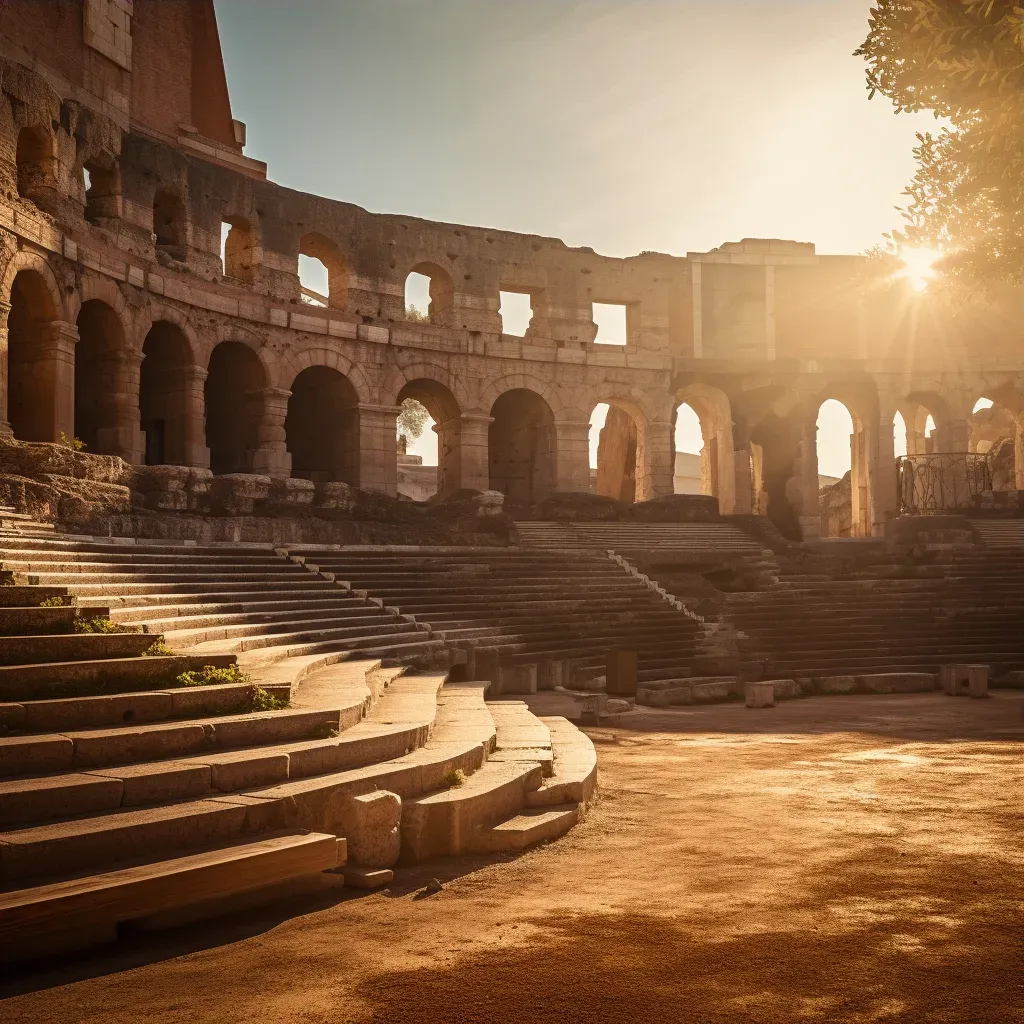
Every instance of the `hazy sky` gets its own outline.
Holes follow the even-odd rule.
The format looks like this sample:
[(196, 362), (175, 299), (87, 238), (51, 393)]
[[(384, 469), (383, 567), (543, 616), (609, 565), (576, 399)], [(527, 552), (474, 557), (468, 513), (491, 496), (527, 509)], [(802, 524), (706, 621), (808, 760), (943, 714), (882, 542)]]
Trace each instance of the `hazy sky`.
[(268, 161), (270, 178), (283, 185), (359, 204), (367, 209), (549, 235), (617, 257), (653, 250), (682, 255), (753, 235), (813, 241), (826, 253), (861, 252), (900, 222), (894, 209), (911, 174), (914, 133), (935, 123), (928, 115), (896, 116), (884, 98), (868, 102), (862, 62), (851, 54), (865, 34), (870, 0), (806, 0), (799, 2), (699, 0), (215, 0), (235, 116), (248, 123), (247, 154)]

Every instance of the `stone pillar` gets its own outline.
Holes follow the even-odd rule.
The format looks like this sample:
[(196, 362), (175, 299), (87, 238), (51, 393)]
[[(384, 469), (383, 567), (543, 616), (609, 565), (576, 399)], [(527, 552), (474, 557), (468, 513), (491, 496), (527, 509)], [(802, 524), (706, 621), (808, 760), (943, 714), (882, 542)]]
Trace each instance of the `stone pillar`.
[(724, 514), (750, 514), (756, 511), (753, 498), (755, 483), (753, 477), (751, 448), (749, 441), (736, 446), (733, 452), (734, 479), (733, 490), (733, 505), (731, 509), (726, 508), (724, 502), (720, 510)]
[(655, 422), (648, 424), (646, 431), (640, 430), (638, 453), (638, 464), (644, 471), (638, 475), (636, 501), (643, 501), (662, 496), (674, 494), (674, 471), (675, 455), (673, 431), (671, 422)]
[(556, 479), (553, 490), (586, 492), (590, 490), (590, 423), (586, 420), (564, 420), (556, 422)]
[(874, 430), (868, 429), (865, 446), (867, 454), (868, 517), (871, 536), (883, 537), (885, 522), (898, 514), (898, 483), (894, 441), (894, 414), (886, 410), (881, 412)]
[(461, 489), (489, 490), (488, 439), (488, 429), (494, 418), (486, 415), (472, 414), (460, 414), (436, 425), (435, 430), (438, 435), (439, 462), (438, 473), (438, 496), (446, 497)]
[(96, 445), (99, 452), (120, 457), (133, 466), (144, 464), (145, 450), (145, 436), (140, 427), (140, 413), (139, 394), (141, 361), (132, 354), (124, 354), (110, 359), (105, 365), (104, 379), (110, 381), (108, 414), (110, 426), (98, 427)]
[(268, 387), (254, 394), (260, 398), (262, 405), (261, 417), (258, 429), (258, 447), (253, 454), (252, 469), (253, 474), (275, 477), (289, 477), (291, 472), (291, 454), (287, 451), (285, 425), (291, 392), (286, 389)]
[(62, 434), (71, 439), (74, 435), (75, 391), (75, 347), (79, 339), (79, 332), (74, 324), (61, 321), (40, 325), (38, 343), (35, 348), (32, 372), (40, 383), (35, 393), (42, 398), (38, 414), (39, 440), (58, 441)]
[(383, 492), (394, 497), (397, 493), (397, 418), (401, 408), (397, 406), (380, 406), (360, 403), (357, 407), (358, 421), (358, 460), (356, 486), (362, 490)]
[(967, 453), (970, 448), (971, 424), (966, 420), (951, 420), (950, 422), (936, 428), (932, 436), (932, 451), (936, 453)]
[(182, 465), (206, 469), (210, 468), (210, 450), (206, 443), (205, 402), (205, 384), (209, 372), (201, 366), (189, 365), (180, 369), (184, 391), (183, 397), (184, 413)]
[(801, 420), (798, 442), (798, 455), (794, 469), (794, 475), (787, 490), (791, 502), (797, 515), (802, 535), (805, 540), (819, 538), (821, 531), (818, 463), (817, 456), (817, 426), (815, 413), (813, 418)]
[(0, 299), (0, 437), (13, 437), (13, 431), (8, 418), (8, 385), (9, 379), (8, 356), (8, 317), (11, 310), (11, 304)]

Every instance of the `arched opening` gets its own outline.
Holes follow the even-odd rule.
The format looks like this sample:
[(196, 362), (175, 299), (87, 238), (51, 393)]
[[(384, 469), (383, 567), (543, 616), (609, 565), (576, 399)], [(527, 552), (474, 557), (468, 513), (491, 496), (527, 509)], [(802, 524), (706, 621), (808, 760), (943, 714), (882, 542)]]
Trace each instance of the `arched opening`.
[(398, 492), (416, 500), (425, 500), (435, 494), (445, 497), (461, 488), (461, 411), (455, 398), (446, 386), (430, 379), (419, 379), (407, 382), (397, 396), (398, 404), (404, 408), (406, 402), (416, 402), (426, 410), (427, 418), (419, 438), (406, 446), (405, 451), (399, 448)]
[[(855, 500), (855, 491), (860, 494), (860, 467), (857, 450), (857, 431), (852, 414), (847, 406), (838, 399), (830, 398), (821, 403), (818, 409), (816, 424), (816, 446), (821, 535), (825, 537), (849, 537), (863, 533), (859, 522), (860, 502)], [(858, 480), (854, 480), (853, 468), (857, 462)]]
[(505, 392), (494, 402), (490, 414), (492, 418), (488, 433), (489, 471), (490, 488), (503, 492), (512, 504), (534, 504), (547, 498), (556, 486), (556, 433), (553, 413), (546, 401), (533, 391), (520, 388)]
[(898, 404), (904, 424), (906, 440), (906, 454), (913, 455), (967, 451), (969, 439), (967, 435), (968, 426), (961, 423), (960, 428), (953, 422), (944, 399), (940, 395), (924, 392), (916, 392), (909, 395)]
[(262, 392), (266, 385), (266, 377), (259, 358), (249, 347), (239, 342), (222, 342), (216, 346), (211, 354), (205, 386), (206, 444), (210, 451), (210, 466), (213, 474), (246, 473), (252, 471), (253, 456), (259, 445), (259, 427), (262, 411)]
[(118, 433), (118, 396), (123, 386), (123, 361), (125, 357), (125, 344), (123, 328), (116, 312), (102, 300), (90, 300), (83, 303), (77, 321), (79, 340), (75, 346), (74, 435), (84, 443), (88, 451), (101, 454), (122, 455), (122, 445)]
[(112, 157), (106, 156), (86, 162), (83, 167), (83, 181), (85, 189), (85, 199), (84, 218), (91, 223), (96, 224), (121, 217), (121, 186), (117, 163)]
[(185, 465), (189, 463), (187, 446), (188, 428), (188, 404), (192, 355), (187, 337), (178, 325), (165, 321), (157, 321), (149, 331), (144, 342), (140, 379), (140, 406), (141, 426), (145, 434), (145, 465)]
[(222, 224), (222, 263), (224, 277), (250, 284), (255, 281), (261, 255), (255, 230), (251, 223), (243, 217), (233, 215), (225, 218)]
[(973, 407), (970, 422), (970, 451), (985, 456), (991, 487), (995, 491), (1017, 490), (1024, 475), (1020, 469), (1024, 461), (1024, 434), (1021, 423), (1021, 416), (1024, 400), (1011, 386), (1001, 386), (977, 399)]
[(343, 310), (347, 309), (348, 291), (348, 272), (346, 262), (336, 244), (320, 234), (313, 233), (305, 235), (300, 241), (298, 268), (302, 301), (306, 304)]
[(414, 267), (406, 279), (405, 296), (406, 318), (415, 322), (419, 321), (428, 322), (441, 326), (451, 326), (454, 312), (454, 287), (450, 275), (440, 267), (431, 263), (421, 263)]
[(704, 447), (704, 442), (701, 421), (695, 410), (687, 403), (683, 403), (675, 410), (673, 494), (705, 494), (705, 486), (702, 455)]
[(46, 128), (39, 126), (21, 128), (18, 135), (16, 153), (17, 189), (20, 196), (34, 202), (42, 192), (52, 190), (56, 184), (55, 161), (51, 134)]
[(636, 502), (639, 496), (641, 431), (634, 416), (622, 406), (613, 402), (597, 404), (591, 414), (591, 480), (595, 492), (626, 503)]
[(345, 376), (333, 368), (313, 365), (300, 372), (292, 384), (285, 424), (286, 446), (292, 457), (292, 476), (320, 482), (340, 481), (357, 486), (359, 444), (358, 397), (354, 388)]
[(57, 319), (57, 311), (44, 278), (37, 271), (23, 270), (14, 279), (10, 298), (11, 308), (8, 318), (8, 378), (7, 382), (8, 416), (15, 438), (25, 441), (55, 441), (59, 440), (56, 420), (56, 368), (52, 356), (42, 349), (48, 339), (51, 323)]
[(153, 227), (156, 249), (177, 260), (185, 260), (186, 250), (185, 214), (183, 204), (179, 196), (171, 190), (161, 189), (155, 194), (153, 206)]
[[(722, 514), (731, 514), (737, 510), (735, 458), (731, 404), (726, 394), (719, 389), (706, 384), (691, 384), (678, 391), (676, 396), (680, 403), (675, 409), (673, 430), (674, 454), (673, 492), (679, 494), (701, 494), (717, 497)], [(745, 456), (749, 462), (750, 454), (746, 451)]]

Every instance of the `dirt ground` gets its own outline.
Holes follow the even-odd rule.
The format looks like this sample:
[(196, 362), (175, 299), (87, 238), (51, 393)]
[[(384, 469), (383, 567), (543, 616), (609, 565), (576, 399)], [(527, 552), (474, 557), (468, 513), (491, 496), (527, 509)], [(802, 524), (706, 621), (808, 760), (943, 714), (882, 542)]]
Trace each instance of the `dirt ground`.
[[(732, 705), (636, 714), (628, 725), (589, 730), (598, 746), (602, 796), (586, 821), (563, 840), (517, 857), (440, 862), (399, 873), (392, 889), (371, 895), (339, 893), (178, 932), (142, 938), (76, 963), (15, 978), (0, 987), (0, 1021), (26, 1022), (371, 1022), (375, 1024), (531, 1024), (535, 1022), (881, 1022), (1024, 1023), (1024, 696), (1002, 692), (989, 702), (927, 695), (814, 698), (759, 712)], [(428, 896), (422, 887), (436, 876), (444, 889)]]

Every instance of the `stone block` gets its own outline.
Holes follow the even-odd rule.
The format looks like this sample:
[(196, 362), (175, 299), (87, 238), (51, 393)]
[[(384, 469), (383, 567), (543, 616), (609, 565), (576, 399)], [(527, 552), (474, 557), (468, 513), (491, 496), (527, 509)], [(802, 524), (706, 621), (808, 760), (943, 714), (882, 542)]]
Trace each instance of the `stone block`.
[(772, 682), (753, 682), (744, 684), (746, 707), (758, 709), (774, 707), (775, 699), (775, 690)]
[(857, 692), (857, 682), (856, 677), (849, 675), (834, 675), (836, 676), (815, 677), (812, 682), (812, 686), (814, 694), (827, 695), (853, 694)]
[(285, 515), (293, 515), (311, 509), (315, 494), (315, 484), (310, 480), (299, 478), (275, 478), (271, 479), (267, 496), (258, 506), (258, 510), (272, 514)]
[(935, 678), (929, 673), (901, 673), (897, 672), (861, 675), (857, 677), (858, 690), (863, 693), (872, 694), (884, 694), (918, 692), (929, 692), (935, 690)]
[(989, 666), (984, 664), (955, 664), (940, 666), (940, 683), (942, 691), (948, 696), (970, 696), (976, 698), (984, 698), (988, 696)]
[(497, 677), (494, 681), (496, 686), (496, 694), (536, 694), (538, 687), (537, 664), (520, 664), (518, 665), (499, 665), (497, 669)]
[(189, 506), (188, 484), (192, 470), (187, 467), (167, 465), (137, 467), (132, 474), (131, 488), (144, 495), (146, 507), (155, 510), (187, 510)]
[(537, 691), (552, 690), (558, 687), (569, 687), (571, 680), (571, 661), (567, 659), (557, 659), (559, 660), (545, 661), (537, 664)]
[(401, 842), (400, 826), (402, 810), (402, 800), (397, 794), (381, 790), (362, 795), (346, 797), (341, 815), (346, 834), (348, 857), (353, 866), (372, 869), (387, 869), (396, 863), (400, 852)]
[(247, 515), (252, 514), (257, 503), (265, 501), (269, 493), (271, 485), (271, 477), (252, 474), (226, 474), (213, 477), (209, 494), (210, 507), (214, 513), (225, 515)]
[(614, 648), (608, 652), (606, 660), (606, 691), (609, 696), (628, 697), (635, 697), (637, 693), (638, 681), (637, 652), (633, 650)]

